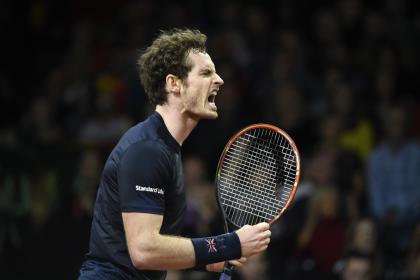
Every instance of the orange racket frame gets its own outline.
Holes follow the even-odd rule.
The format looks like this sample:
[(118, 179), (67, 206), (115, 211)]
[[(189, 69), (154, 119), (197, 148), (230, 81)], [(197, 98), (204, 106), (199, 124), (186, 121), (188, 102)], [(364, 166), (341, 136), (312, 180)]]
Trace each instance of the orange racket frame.
[[(285, 205), (277, 215), (272, 220), (267, 222), (271, 225), (277, 221), (281, 217), (284, 212), (289, 206), (293, 199), (297, 190), (297, 186), (299, 182), (301, 169), (300, 162), (300, 157), (299, 152), (295, 143), (289, 135), (283, 130), (273, 125), (264, 123), (258, 123), (247, 126), (238, 132), (229, 140), (224, 149), (220, 157), (216, 173), (216, 183), (217, 187), (220, 180), (221, 172), (221, 168), (225, 160), (226, 155), (228, 151), (238, 138), (247, 133), (248, 131), (256, 129), (267, 129), (275, 132), (281, 135), (286, 138), (291, 147), (296, 159), (296, 170), (295, 179), (292, 190), (288, 199)], [(216, 188), (217, 196), (217, 200), (222, 213), (226, 221), (226, 217), (222, 206), (219, 200), (219, 187)]]

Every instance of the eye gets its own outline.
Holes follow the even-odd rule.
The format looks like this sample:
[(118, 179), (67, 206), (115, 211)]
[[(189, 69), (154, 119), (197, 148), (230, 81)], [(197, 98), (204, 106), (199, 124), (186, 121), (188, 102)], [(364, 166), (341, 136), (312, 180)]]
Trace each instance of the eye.
[(200, 73), (202, 73), (200, 74), (207, 77), (210, 76), (215, 72), (210, 69), (203, 69)]

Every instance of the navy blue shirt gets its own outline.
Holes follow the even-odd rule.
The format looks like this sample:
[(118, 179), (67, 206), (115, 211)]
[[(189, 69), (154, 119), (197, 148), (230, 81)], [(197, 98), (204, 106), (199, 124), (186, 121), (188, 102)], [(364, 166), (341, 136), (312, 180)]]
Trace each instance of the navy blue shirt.
[[(91, 268), (94, 262), (95, 269), (100, 271), (103, 264), (104, 268), (98, 276), (111, 267), (126, 275), (121, 275), (120, 279), (165, 279), (166, 271), (152, 271), (138, 270), (133, 266), (129, 256), (122, 220), (122, 212), (137, 212), (157, 214), (163, 215), (163, 223), (160, 231), (162, 234), (179, 235), (186, 206), (184, 182), (181, 159), (180, 146), (168, 131), (161, 116), (156, 111), (144, 121), (131, 128), (125, 133), (111, 153), (105, 164), (99, 187), (94, 210), (89, 249), (87, 260), (81, 270), (81, 280), (88, 263)], [(91, 274), (93, 269), (89, 269)], [(111, 277), (106, 279), (115, 279)]]

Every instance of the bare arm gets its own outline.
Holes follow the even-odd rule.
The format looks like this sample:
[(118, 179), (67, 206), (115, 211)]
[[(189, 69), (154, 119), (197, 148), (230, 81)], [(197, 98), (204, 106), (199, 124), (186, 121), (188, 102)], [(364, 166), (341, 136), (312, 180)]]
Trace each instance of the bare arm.
[[(195, 254), (193, 245), (190, 239), (176, 236), (163, 235), (159, 233), (164, 216), (145, 213), (135, 213), (124, 213), (122, 214), (129, 253), (133, 264), (137, 269), (162, 270), (191, 268), (195, 266)], [(253, 226), (245, 226), (237, 231), (241, 243), (242, 255), (247, 257), (263, 251), (267, 248), (271, 234), (267, 223), (263, 223)]]
[(163, 219), (163, 215), (159, 215), (144, 213), (122, 213), (123, 220), (130, 257), (134, 266), (138, 269), (164, 270), (169, 269), (181, 269), (190, 268), (195, 265), (195, 255), (193, 246), (190, 239), (175, 236), (163, 235), (159, 233)]

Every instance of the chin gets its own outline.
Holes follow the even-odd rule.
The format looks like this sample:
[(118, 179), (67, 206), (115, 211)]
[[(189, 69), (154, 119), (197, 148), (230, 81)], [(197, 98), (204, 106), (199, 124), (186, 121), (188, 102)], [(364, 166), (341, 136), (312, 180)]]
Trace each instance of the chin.
[(191, 117), (198, 120), (202, 119), (213, 120), (211, 119), (216, 119), (218, 118), (218, 114), (217, 111), (209, 110), (204, 110), (206, 111), (197, 112), (193, 112), (191, 111), (187, 113), (191, 116), (189, 117)]
[(211, 110), (208, 114), (207, 120), (208, 119), (217, 119), (218, 117), (218, 112), (216, 111)]
[(202, 119), (210, 119), (208, 120), (216, 119), (218, 118), (218, 114), (217, 112), (213, 112), (211, 113), (203, 114), (199, 117)]

